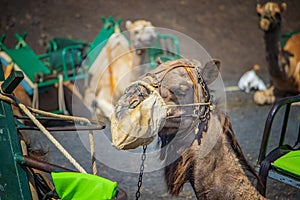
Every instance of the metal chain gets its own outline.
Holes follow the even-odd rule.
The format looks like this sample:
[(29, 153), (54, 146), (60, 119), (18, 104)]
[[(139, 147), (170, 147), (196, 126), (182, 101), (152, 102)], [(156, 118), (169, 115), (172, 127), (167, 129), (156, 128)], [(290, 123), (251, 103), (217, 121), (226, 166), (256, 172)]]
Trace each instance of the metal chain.
[(146, 157), (146, 153), (147, 145), (143, 145), (143, 153), (141, 157), (142, 162), (141, 163), (140, 168), (140, 172), (139, 176), (138, 185), (137, 184), (138, 188), (136, 194), (136, 200), (138, 200), (140, 197), (140, 189), (142, 185), (142, 182), (144, 170), (144, 164)]
[[(198, 82), (200, 85), (204, 94), (203, 95), (205, 99), (205, 102), (210, 102), (211, 100), (211, 96), (207, 87), (206, 83), (205, 83), (200, 71), (199, 67), (196, 66), (196, 69), (198, 77)], [(200, 110), (198, 114), (204, 113), (198, 117), (202, 121), (206, 121), (209, 116), (208, 114), (210, 110), (209, 106), (203, 106), (201, 110)]]

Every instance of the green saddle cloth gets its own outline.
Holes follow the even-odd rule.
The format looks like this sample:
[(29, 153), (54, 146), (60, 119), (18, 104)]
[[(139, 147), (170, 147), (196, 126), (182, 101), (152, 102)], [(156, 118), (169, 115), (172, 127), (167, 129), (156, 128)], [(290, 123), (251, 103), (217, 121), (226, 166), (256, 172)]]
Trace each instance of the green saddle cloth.
[(74, 172), (53, 172), (51, 173), (55, 188), (58, 195), (62, 200), (106, 200), (115, 198), (117, 193), (117, 183), (107, 179), (97, 176), (93, 175)]
[(295, 150), (297, 151), (292, 151), (286, 154), (275, 161), (274, 162), (274, 166), (276, 166), (276, 167), (293, 174), (297, 176), (297, 178), (300, 178), (300, 150)]

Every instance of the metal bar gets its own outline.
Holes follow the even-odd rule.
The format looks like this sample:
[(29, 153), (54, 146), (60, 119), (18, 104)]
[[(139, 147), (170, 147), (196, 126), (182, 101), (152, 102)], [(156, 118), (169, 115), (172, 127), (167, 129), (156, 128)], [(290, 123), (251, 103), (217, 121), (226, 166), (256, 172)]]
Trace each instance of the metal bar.
[(5, 81), (3, 83), (1, 86), (2, 91), (6, 94), (12, 94), (14, 90), (24, 78), (24, 75), (22, 71), (18, 71), (12, 70), (12, 71)]
[(18, 42), (17, 43), (15, 47), (15, 49), (18, 49), (28, 46), (26, 42), (25, 43), (25, 39), (27, 35), (27, 34), (28, 33), (24, 32), (20, 35), (16, 33), (14, 35)]
[[(49, 131), (79, 131), (96, 130), (102, 130), (106, 127), (102, 125), (98, 126), (74, 126), (58, 127), (47, 127), (45, 128)], [(37, 127), (33, 126), (26, 126), (18, 128), (18, 130), (41, 130)]]
[(283, 145), (286, 134), (286, 132), (288, 121), (290, 110), (291, 104), (287, 104), (286, 107), (284, 118), (282, 126), (281, 134), (280, 139), (279, 146)]
[(299, 144), (300, 144), (300, 125), (299, 123), (298, 134), (297, 139), (295, 143), (294, 148)]
[[(1, 157), (0, 172), (1, 175), (0, 180), (0, 196), (1, 200), (9, 200), (13, 199), (24, 200), (32, 200), (26, 172), (15, 162), (14, 155), (17, 154), (22, 154), (22, 152), (15, 124), (15, 120), (13, 116), (12, 109), (10, 104), (0, 99), (0, 159)], [(0, 70), (0, 81), (4, 81), (4, 76), (2, 68)]]
[[(35, 117), (39, 120), (46, 120), (61, 121), (67, 121), (69, 120), (59, 118), (44, 116), (37, 116)], [(25, 120), (30, 120), (29, 117), (25, 116), (19, 116), (15, 115), (14, 117), (18, 119)], [(92, 121), (90, 122), (92, 123), (96, 123), (98, 122), (94, 120)], [(105, 126), (103, 123), (101, 126), (105, 127)]]
[(36, 169), (49, 173), (54, 172), (75, 172), (77, 171), (73, 170), (56, 165), (43, 161), (37, 160), (27, 156), (15, 155), (15, 160), (20, 164), (24, 166), (30, 167)]

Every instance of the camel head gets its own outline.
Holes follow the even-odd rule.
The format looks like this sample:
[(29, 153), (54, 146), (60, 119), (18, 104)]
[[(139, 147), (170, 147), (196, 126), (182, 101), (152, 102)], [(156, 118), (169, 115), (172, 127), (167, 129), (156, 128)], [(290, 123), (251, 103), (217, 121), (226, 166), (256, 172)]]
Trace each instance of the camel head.
[(265, 5), (257, 4), (256, 10), (259, 17), (259, 27), (264, 31), (269, 31), (276, 27), (280, 25), (281, 21), (281, 15), (286, 8), (287, 5), (284, 2), (279, 5), (279, 4), (271, 2), (267, 2)]
[[(111, 122), (111, 128), (113, 144), (120, 149), (130, 149), (149, 144), (157, 137), (160, 144), (160, 159), (164, 164), (164, 174), (168, 192), (177, 197), (186, 182), (190, 182), (198, 199), (221, 199), (226, 191), (229, 190), (224, 199), (255, 199), (259, 194), (251, 184), (243, 171), (242, 166), (256, 174), (247, 163), (237, 142), (228, 117), (217, 108), (211, 91), (207, 87), (218, 78), (220, 62), (216, 60), (209, 61), (204, 66), (198, 62), (185, 59), (180, 59), (162, 63), (155, 69), (149, 72), (138, 81), (133, 83), (127, 88), (117, 104)], [(243, 198), (245, 192), (252, 198)], [(231, 174), (229, 179), (225, 171)], [(238, 187), (239, 191), (233, 193)], [(241, 190), (241, 185), (245, 185)]]
[(178, 59), (180, 60), (169, 61), (161, 64), (138, 81), (133, 83), (127, 88), (115, 107), (111, 125), (113, 143), (117, 148), (124, 149), (129, 149), (148, 144), (158, 135), (161, 141), (161, 148), (165, 147), (177, 134), (184, 138), (184, 135), (189, 135), (192, 140), (186, 141), (186, 148), (196, 139), (200, 141), (202, 137), (195, 136), (195, 132), (203, 121), (202, 131), (206, 131), (205, 123), (207, 123), (212, 106), (212, 97), (209, 92), (207, 85), (214, 81), (218, 77), (220, 62), (216, 60), (212, 60), (203, 66), (198, 62), (192, 61), (185, 59)]
[(128, 21), (126, 21), (126, 28), (129, 32), (130, 36), (130, 39), (134, 48), (137, 49), (141, 49), (145, 48), (150, 47), (153, 42), (156, 38), (157, 36), (157, 32), (156, 34), (155, 29), (151, 23), (151, 22), (143, 20), (138, 20), (134, 22)]

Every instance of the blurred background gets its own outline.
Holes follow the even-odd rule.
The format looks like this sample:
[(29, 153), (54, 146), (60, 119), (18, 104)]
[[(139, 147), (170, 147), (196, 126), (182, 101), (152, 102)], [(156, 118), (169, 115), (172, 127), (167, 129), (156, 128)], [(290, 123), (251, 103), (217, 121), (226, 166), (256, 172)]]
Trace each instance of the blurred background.
[[(37, 54), (45, 53), (48, 42), (54, 37), (66, 37), (89, 41), (93, 40), (102, 26), (101, 16), (119, 18), (123, 20), (121, 28), (125, 30), (125, 21), (142, 19), (151, 21), (154, 26), (176, 30), (192, 38), (204, 47), (211, 57), (221, 60), (221, 73), (225, 86), (236, 86), (240, 77), (255, 64), (262, 66), (260, 73), (263, 80), (268, 84), (269, 78), (266, 69), (266, 63), (263, 39), (263, 33), (258, 27), (258, 18), (256, 12), (256, 1), (230, 0), (225, 1), (213, 0), (208, 1), (198, 0), (166, 0), (162, 1), (130, 0), (119, 1), (115, 0), (106, 1), (102, 0), (77, 1), (73, 0), (41, 0), (37, 1), (19, 0), (0, 0), (0, 33), (6, 35), (5, 45), (12, 48), (15, 44), (14, 33), (28, 32), (26, 41)], [(246, 93), (239, 91), (227, 92), (227, 109), (240, 144), (249, 162), (254, 165), (257, 158), (265, 121), (268, 112), (271, 106), (258, 106), (254, 104), (252, 99), (253, 93)], [(161, 170), (151, 173), (145, 173), (141, 194), (141, 199), (191, 199), (195, 198), (190, 186), (187, 183), (179, 198), (170, 197), (167, 193)], [(133, 199), (137, 188), (138, 174), (117, 171), (99, 163), (99, 174), (116, 181), (128, 192), (129, 199)], [(63, 133), (54, 133), (61, 142), (82, 165), (89, 169), (91, 168), (89, 154), (82, 144), (77, 134)], [(287, 9), (283, 15), (282, 32), (300, 31), (300, 0), (287, 0)], [(280, 183), (270, 180), (268, 184), (267, 195), (270, 199), (300, 199), (300, 191)], [(73, 168), (56, 150), (46, 139), (37, 132), (32, 133), (36, 139), (36, 144), (49, 148), (48, 161)], [(299, 118), (297, 112), (294, 116)]]

